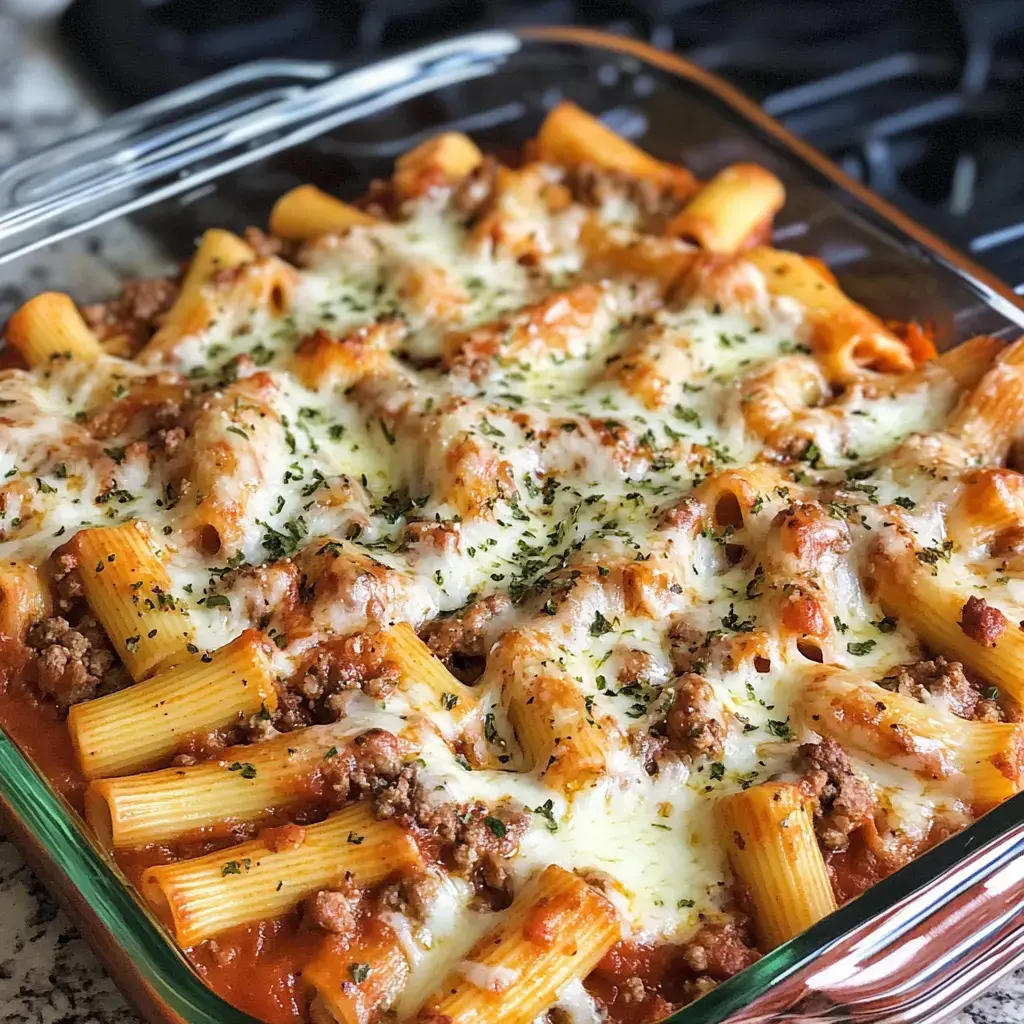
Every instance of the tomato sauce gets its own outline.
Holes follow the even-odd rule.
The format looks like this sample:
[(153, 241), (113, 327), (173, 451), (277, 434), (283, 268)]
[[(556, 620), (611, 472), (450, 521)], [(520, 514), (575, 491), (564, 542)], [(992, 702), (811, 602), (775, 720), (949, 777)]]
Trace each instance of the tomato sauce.
[(0, 721), (7, 733), (58, 791), (81, 815), (86, 784), (80, 773), (64, 715), (51, 703), (39, 701), (17, 678), (27, 659), (27, 650), (21, 645), (0, 639)]
[[(646, 1024), (666, 1018), (679, 1004), (690, 1000), (685, 987), (694, 977), (681, 961), (681, 947), (673, 944), (638, 943), (622, 940), (605, 955), (585, 983), (587, 990), (613, 1013), (614, 1019), (622, 1024)], [(628, 979), (639, 976), (645, 982), (643, 999), (634, 999), (626, 987)]]
[(189, 961), (207, 984), (232, 1005), (270, 1024), (288, 1024), (308, 1020), (308, 1002), (301, 979), (301, 965), (311, 961), (324, 935), (302, 926), (297, 912), (274, 920), (258, 922), (227, 932), (215, 939), (186, 951)]

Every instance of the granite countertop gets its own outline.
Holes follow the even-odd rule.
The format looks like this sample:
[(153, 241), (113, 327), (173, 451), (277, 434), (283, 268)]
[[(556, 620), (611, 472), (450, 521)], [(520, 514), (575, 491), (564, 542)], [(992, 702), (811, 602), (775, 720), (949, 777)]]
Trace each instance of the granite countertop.
[[(30, 871), (12, 845), (0, 833), (0, 1021), (15, 1024), (133, 1024), (138, 1020), (70, 921)], [(0, 0), (0, 166), (94, 122), (98, 115), (87, 93), (66, 69), (49, 35), (50, 24), (67, 0)], [(1024, 1020), (1024, 974), (1024, 970), (1006, 979), (951, 1020), (948, 1024), (1018, 1024)]]

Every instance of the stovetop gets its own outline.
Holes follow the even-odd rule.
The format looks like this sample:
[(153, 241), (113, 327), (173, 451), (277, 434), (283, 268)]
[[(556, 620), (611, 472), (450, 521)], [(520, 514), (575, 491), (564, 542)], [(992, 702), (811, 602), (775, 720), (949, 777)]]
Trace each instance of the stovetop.
[(1024, 2), (1009, 0), (860, 0), (844, 4), (812, 0), (552, 0), (536, 4), (505, 0), (365, 0), (360, 4), (311, 0), (159, 0), (75, 0), (62, 21), (62, 38), (114, 105), (128, 105), (245, 60), (282, 56), (331, 59), (350, 67), (394, 50), (459, 32), (504, 25), (576, 23), (642, 38), (717, 72), (760, 101), (768, 112), (837, 160), (842, 167), (979, 260), (1024, 294)]

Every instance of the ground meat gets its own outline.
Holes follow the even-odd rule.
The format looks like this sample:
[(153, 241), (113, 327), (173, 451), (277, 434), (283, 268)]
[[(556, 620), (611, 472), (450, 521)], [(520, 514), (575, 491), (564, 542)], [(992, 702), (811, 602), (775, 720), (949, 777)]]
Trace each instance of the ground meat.
[(120, 295), (115, 299), (83, 307), (81, 311), (84, 319), (101, 340), (122, 337), (126, 338), (128, 343), (126, 354), (134, 354), (149, 339), (177, 298), (180, 290), (175, 280), (170, 278), (128, 280), (125, 284)]
[(575, 200), (587, 205), (598, 206), (617, 199), (623, 199), (635, 205), (645, 230), (651, 230), (663, 224), (680, 210), (685, 200), (685, 195), (681, 196), (677, 187), (665, 185), (648, 178), (638, 178), (592, 164), (584, 163), (568, 171), (567, 182)]
[(385, 220), (393, 219), (397, 212), (397, 195), (391, 179), (373, 179), (361, 197), (357, 200), (355, 205), (374, 217)]
[(702, 664), (706, 664), (709, 656), (708, 633), (694, 626), (684, 616), (677, 616), (670, 623), (668, 634), (670, 643), (669, 653), (674, 670), (679, 673), (689, 673), (698, 670)]
[(642, 1003), (646, 996), (646, 992), (643, 980), (638, 976), (633, 976), (626, 979), (623, 983), (620, 989), (620, 995), (623, 1001), (627, 1003)]
[[(355, 738), (342, 749), (319, 764), (317, 777), (321, 787), (321, 796), (329, 806), (338, 807), (351, 800), (369, 796), (375, 801), (384, 800), (397, 789), (404, 779), (414, 778), (415, 767), (402, 764), (399, 741), (393, 734), (381, 729), (371, 729)], [(378, 814), (378, 817), (395, 817), (395, 814)]]
[(620, 666), (617, 676), (619, 682), (626, 685), (643, 681), (650, 681), (658, 675), (658, 668), (655, 658), (649, 653), (638, 649), (627, 648), (622, 653)]
[(352, 904), (348, 896), (342, 892), (331, 890), (321, 890), (306, 900), (303, 906), (303, 918), (311, 925), (329, 933), (341, 935), (350, 934), (355, 930), (356, 920)]
[(946, 657), (940, 656), (933, 660), (921, 661), (911, 665), (900, 666), (880, 682), (884, 687), (922, 702), (928, 702), (929, 695), (942, 699), (952, 713), (964, 719), (983, 721), (1001, 721), (1005, 717), (1002, 709), (994, 698), (997, 694), (990, 692), (967, 677), (961, 663), (947, 661)]
[(390, 780), (398, 777), (403, 767), (398, 741), (394, 735), (382, 729), (371, 729), (355, 738), (350, 745), (350, 752), (355, 761), (357, 773), (352, 774), (358, 785), (369, 787), (370, 783), (362, 779), (383, 778)]
[(404, 822), (415, 821), (419, 822), (424, 817), (418, 805), (424, 796), (417, 782), (415, 766), (405, 766), (400, 772), (393, 783), (376, 795), (374, 801), (374, 812), (377, 817), (383, 819), (396, 819)]
[(350, 693), (359, 690), (373, 699), (379, 699), (392, 692), (399, 682), (399, 667), (388, 659), (384, 647), (375, 642), (373, 634), (358, 634), (343, 637), (318, 648), (312, 660), (283, 689), (272, 723), (275, 728), (287, 731), (315, 723), (335, 722), (344, 715)]
[(668, 737), (649, 732), (640, 731), (630, 734), (629, 740), (631, 753), (643, 766), (646, 772), (651, 775), (657, 774), (658, 768), (658, 759), (662, 754), (668, 744)]
[(692, 673), (703, 674), (710, 665), (727, 673), (735, 670), (740, 663), (751, 658), (755, 670), (759, 672), (770, 672), (771, 664), (768, 652), (756, 644), (756, 634), (738, 633), (726, 633), (721, 630), (705, 631), (696, 627), (685, 615), (677, 615), (671, 620), (669, 628), (669, 654), (673, 669), (679, 674)]
[(392, 782), (374, 794), (373, 811), (378, 818), (395, 820), (404, 827), (428, 835), (450, 868), (470, 880), (478, 894), (494, 909), (502, 909), (511, 903), (511, 875), (506, 863), (515, 853), (532, 820), (530, 812), (502, 802), (492, 809), (482, 804), (460, 805), (449, 802), (436, 802), (418, 781), (418, 768), (414, 765), (405, 765)]
[(47, 618), (36, 623), (28, 631), (26, 643), (37, 655), (34, 664), (34, 677), (38, 689), (54, 699), (59, 706), (66, 707), (121, 688), (129, 684), (131, 679), (114, 652), (98, 622), (90, 616), (83, 616), (74, 628), (62, 617)]
[(56, 595), (57, 610), (64, 612), (70, 611), (83, 595), (80, 579), (76, 571), (77, 563), (77, 558), (69, 552), (57, 552), (53, 557), (53, 582)]
[(401, 913), (419, 922), (425, 921), (430, 908), (440, 890), (437, 875), (425, 874), (406, 876), (382, 888), (378, 893), (377, 900), (380, 907)]
[(687, 496), (662, 511), (658, 520), (658, 529), (665, 530), (691, 530), (701, 521), (704, 511), (702, 504), (695, 498)]
[(182, 448), (188, 436), (185, 428), (181, 426), (174, 426), (170, 427), (159, 427), (153, 433), (148, 442), (151, 449), (165, 453), (167, 457), (174, 457)]
[(286, 245), (284, 240), (267, 234), (255, 226), (247, 226), (244, 232), (244, 238), (246, 242), (256, 253), (260, 257), (268, 257), (281, 255)]
[(746, 919), (738, 916), (722, 922), (704, 924), (694, 937), (681, 948), (681, 959), (688, 968), (700, 977), (707, 977), (715, 981), (722, 981), (740, 972), (760, 958), (758, 951), (754, 948)]
[(471, 603), (461, 614), (446, 618), (435, 620), (428, 624), (424, 631), (423, 638), (436, 656), (445, 661), (456, 675), (465, 682), (471, 682), (478, 677), (483, 668), (483, 660), (487, 653), (502, 616), (513, 607), (509, 597), (501, 592)]
[(969, 638), (986, 647), (994, 647), (999, 638), (1007, 628), (1008, 621), (1000, 610), (988, 604), (984, 599), (972, 595), (963, 606), (959, 624), (962, 630)]
[(699, 675), (689, 673), (682, 676), (676, 684), (676, 696), (666, 718), (665, 729), (669, 747), (688, 758), (717, 757), (722, 753), (726, 731), (723, 723), (716, 715), (714, 708), (714, 693), (710, 685)]
[(808, 773), (808, 780), (817, 796), (817, 806), (815, 810), (815, 828), (822, 846), (827, 850), (842, 851), (848, 846), (850, 834), (872, 815), (875, 807), (874, 793), (870, 784), (855, 773), (844, 750), (835, 740), (828, 738), (817, 744), (804, 744), (799, 749), (798, 770)]
[(490, 811), (483, 805), (473, 806), (459, 815), (459, 831), (452, 850), (451, 858), (456, 870), (472, 882), (477, 893), (492, 909), (504, 909), (512, 903), (512, 874), (506, 862), (517, 852), (520, 841), (530, 826), (532, 815), (527, 811), (517, 810), (507, 804), (500, 804)]

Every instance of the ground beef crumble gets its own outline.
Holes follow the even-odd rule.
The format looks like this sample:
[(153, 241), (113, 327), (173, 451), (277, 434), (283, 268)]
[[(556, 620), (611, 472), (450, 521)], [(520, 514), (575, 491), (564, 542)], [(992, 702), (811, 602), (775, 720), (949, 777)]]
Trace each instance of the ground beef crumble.
[(35, 684), (41, 692), (51, 697), (62, 708), (120, 689), (130, 684), (131, 679), (113, 650), (103, 630), (93, 617), (85, 615), (73, 626), (62, 617), (51, 617), (35, 623), (28, 631), (26, 643), (36, 654), (33, 666)]
[(332, 934), (342, 935), (351, 934), (356, 928), (355, 901), (343, 892), (332, 890), (320, 890), (306, 900), (302, 909), (304, 919), (310, 925)]
[(373, 635), (354, 634), (340, 638), (318, 648), (312, 659), (289, 681), (279, 688), (279, 704), (269, 719), (262, 715), (255, 716), (247, 727), (251, 738), (266, 735), (272, 730), (289, 731), (310, 725), (334, 722), (344, 716), (348, 701), (355, 692), (359, 691), (374, 699), (379, 699), (392, 692), (399, 682), (399, 667), (386, 657), (383, 647), (375, 642)]
[(512, 600), (503, 593), (496, 593), (471, 604), (460, 613), (449, 617), (433, 620), (424, 627), (423, 638), (435, 655), (446, 663), (452, 672), (464, 682), (473, 682), (482, 673), (484, 661), (498, 620), (512, 608)]
[(760, 958), (760, 953), (754, 948), (748, 922), (744, 917), (738, 915), (723, 921), (704, 924), (692, 939), (682, 946), (681, 955), (682, 963), (697, 976), (697, 982), (703, 977), (714, 982), (722, 981), (740, 972)]
[(1004, 720), (1005, 714), (996, 699), (997, 692), (974, 682), (967, 676), (961, 663), (948, 661), (945, 657), (939, 656), (933, 660), (924, 660), (913, 664), (898, 667), (880, 682), (883, 687), (922, 702), (928, 702), (929, 695), (940, 698), (952, 713), (963, 719), (994, 722)]
[(655, 231), (682, 208), (686, 199), (673, 185), (663, 185), (651, 179), (635, 177), (587, 163), (583, 163), (568, 171), (566, 182), (569, 186), (574, 200), (588, 206), (601, 206), (614, 200), (624, 200), (635, 205), (645, 231)]
[(875, 808), (875, 796), (871, 784), (855, 773), (843, 748), (834, 739), (828, 738), (818, 743), (803, 744), (799, 749), (798, 770), (807, 773), (806, 779), (817, 798), (815, 813), (815, 828), (821, 845), (828, 851), (842, 851), (848, 846), (850, 834), (872, 816)]
[(675, 698), (666, 718), (665, 729), (669, 747), (687, 758), (716, 757), (721, 755), (726, 734), (725, 726), (716, 713), (714, 707), (714, 693), (709, 683), (697, 674), (687, 673), (677, 681)]
[(125, 283), (120, 295), (115, 299), (83, 307), (81, 311), (84, 319), (102, 341), (122, 336), (128, 340), (127, 356), (139, 350), (157, 329), (164, 315), (177, 299), (180, 290), (176, 281), (171, 278), (132, 279)]
[(659, 761), (669, 742), (666, 736), (647, 731), (637, 731), (630, 734), (629, 739), (631, 753), (643, 766), (646, 772), (652, 776), (658, 773)]
[(330, 808), (339, 808), (354, 799), (366, 798), (378, 799), (400, 784), (407, 769), (403, 764), (399, 740), (391, 733), (382, 729), (371, 729), (356, 737), (329, 758), (325, 758), (319, 765), (314, 787), (319, 793), (321, 800)]
[(503, 802), (491, 808), (479, 803), (460, 805), (453, 802), (439, 802), (420, 784), (418, 765), (404, 765), (395, 781), (374, 796), (374, 813), (378, 818), (395, 820), (402, 826), (425, 836), (439, 848), (441, 857), (448, 867), (471, 882), (480, 901), (496, 909), (502, 909), (512, 903), (511, 874), (508, 866), (532, 820), (530, 812)]
[(377, 893), (377, 905), (383, 909), (400, 913), (418, 922), (425, 922), (430, 907), (439, 892), (440, 884), (437, 874), (425, 873), (405, 876), (385, 886)]
[(959, 625), (966, 636), (985, 647), (994, 647), (1008, 625), (1008, 620), (999, 609), (989, 605), (983, 598), (971, 596), (963, 606)]
[(57, 610), (63, 612), (69, 612), (83, 596), (83, 592), (80, 580), (76, 571), (77, 565), (77, 558), (70, 552), (58, 550), (53, 556), (53, 573), (52, 577)]

